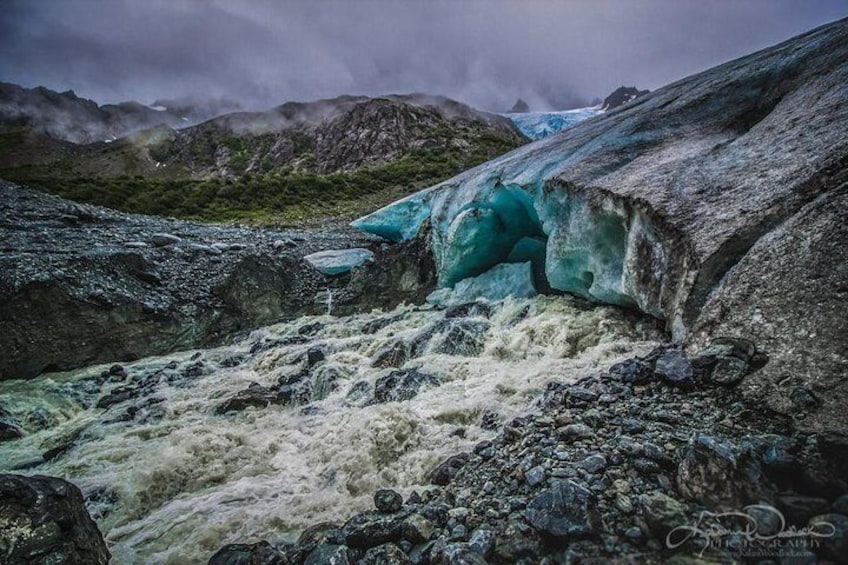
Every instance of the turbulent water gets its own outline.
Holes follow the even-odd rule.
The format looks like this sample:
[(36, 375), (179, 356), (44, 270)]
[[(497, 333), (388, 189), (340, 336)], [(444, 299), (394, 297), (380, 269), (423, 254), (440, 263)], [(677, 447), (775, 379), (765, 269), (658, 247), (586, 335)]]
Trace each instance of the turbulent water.
[[(113, 563), (204, 563), (223, 543), (291, 540), (306, 526), (320, 521), (341, 520), (371, 505), (374, 490), (390, 486), (405, 493), (426, 487), (426, 473), (443, 459), (495, 434), (480, 427), (484, 413), (497, 414), (501, 421), (531, 408), (533, 400), (549, 380), (569, 380), (600, 369), (619, 359), (648, 351), (662, 337), (651, 324), (611, 307), (590, 307), (566, 297), (539, 297), (521, 300), (510, 299), (492, 306), (489, 318), (473, 315), (446, 323), (444, 310), (404, 306), (394, 311), (340, 318), (330, 316), (306, 318), (260, 330), (231, 346), (148, 359), (127, 365), (128, 381), (99, 383), (103, 366), (26, 381), (0, 383), (0, 405), (28, 432), (21, 440), (0, 444), (0, 469), (61, 476), (80, 486), (113, 554)], [(309, 398), (299, 405), (273, 405), (221, 415), (215, 409), (252, 382), (271, 387), (281, 378), (303, 371), (306, 351), (318, 347), (326, 351), (326, 359), (311, 369)], [(435, 377), (436, 383), (423, 388), (409, 401), (374, 403), (374, 382), (396, 369), (373, 367), (374, 360), (395, 343), (419, 343), (418, 356), (402, 365)], [(95, 407), (100, 398), (128, 382), (148, 382), (142, 393), (104, 409)], [(68, 444), (71, 448), (48, 461), (41, 461), (45, 451)], [(456, 333), (456, 324), (479, 329), (479, 335)]]

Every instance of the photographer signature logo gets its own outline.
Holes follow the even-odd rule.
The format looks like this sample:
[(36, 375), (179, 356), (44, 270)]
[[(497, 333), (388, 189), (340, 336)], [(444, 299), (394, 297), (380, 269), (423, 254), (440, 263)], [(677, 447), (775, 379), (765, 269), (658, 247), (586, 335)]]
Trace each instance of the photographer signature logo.
[(704, 511), (699, 514), (692, 523), (679, 526), (670, 531), (666, 538), (666, 546), (671, 549), (678, 548), (690, 541), (701, 546), (698, 554), (701, 558), (708, 549), (715, 548), (730, 550), (745, 555), (785, 555), (794, 551), (818, 547), (820, 539), (833, 537), (836, 533), (836, 527), (832, 523), (825, 521), (816, 521), (801, 529), (791, 525), (787, 527), (786, 520), (780, 511), (770, 505), (749, 505), (741, 511), (731, 511), (719, 513)]

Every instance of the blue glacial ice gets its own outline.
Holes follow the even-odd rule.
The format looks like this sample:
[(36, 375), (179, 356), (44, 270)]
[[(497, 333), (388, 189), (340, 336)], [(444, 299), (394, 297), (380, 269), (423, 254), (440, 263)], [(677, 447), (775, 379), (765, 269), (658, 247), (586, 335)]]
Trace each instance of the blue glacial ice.
[(370, 250), (363, 248), (353, 248), (349, 249), (331, 250), (317, 252), (303, 257), (310, 265), (326, 275), (336, 275), (348, 272), (354, 268), (362, 265), (366, 262), (373, 260), (373, 254)]
[(516, 113), (502, 114), (506, 117), (510, 118), (519, 130), (527, 137), (532, 140), (538, 140), (558, 132), (603, 112), (599, 107), (589, 107), (565, 111)]
[(502, 263), (475, 277), (466, 278), (459, 282), (452, 288), (441, 288), (430, 294), (426, 299), (429, 303), (444, 307), (448, 307), (471, 302), (479, 298), (483, 298), (494, 301), (501, 300), (509, 297), (524, 298), (530, 298), (538, 294), (534, 284), (532, 267), (530, 262), (523, 263)]
[[(434, 256), (440, 288), (455, 288), (461, 281), (479, 276), (504, 263), (530, 263), (534, 287), (540, 292), (569, 292), (593, 301), (638, 308), (659, 318), (664, 318), (663, 307), (671, 288), (664, 278), (672, 259), (665, 239), (660, 237), (648, 214), (636, 205), (590, 189), (578, 190), (559, 176), (597, 143), (611, 144), (620, 143), (614, 135), (592, 140), (570, 152), (564, 151), (558, 135), (532, 143), (358, 219), (351, 225), (396, 241), (404, 241), (426, 233)], [(430, 230), (421, 230), (429, 222)]]

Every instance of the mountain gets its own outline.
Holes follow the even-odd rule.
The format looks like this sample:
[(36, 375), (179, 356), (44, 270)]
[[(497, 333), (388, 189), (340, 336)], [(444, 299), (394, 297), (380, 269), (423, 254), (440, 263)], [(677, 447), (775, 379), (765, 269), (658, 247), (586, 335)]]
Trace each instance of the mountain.
[(28, 89), (11, 83), (0, 83), (0, 130), (20, 128), (48, 136), (53, 139), (80, 144), (112, 139), (125, 136), (135, 131), (163, 124), (175, 127), (186, 123), (185, 116), (166, 109), (157, 109), (134, 102), (125, 102), (117, 104), (99, 105), (94, 101), (79, 97), (71, 90), (61, 93), (42, 87)]
[(525, 113), (530, 111), (529, 106), (522, 98), (518, 98), (515, 103), (512, 107), (507, 113)]
[[(70, 198), (134, 212), (220, 220), (279, 216), (292, 220), (337, 213), (388, 202), (401, 195), (443, 179), (527, 142), (510, 120), (499, 115), (482, 112), (448, 98), (419, 94), (376, 97), (346, 96), (306, 103), (290, 102), (264, 112), (235, 112), (177, 130), (165, 123), (115, 140), (75, 145), (53, 134), (58, 126), (40, 126), (41, 120), (15, 121), (13, 112), (2, 122), (9, 124), (0, 138), (0, 177), (39, 187)], [(66, 95), (48, 96), (46, 100), (58, 100), (44, 112), (43, 122), (53, 123), (69, 103), (77, 114), (100, 115), (103, 107)], [(86, 137), (75, 129), (77, 139)]]
[(618, 88), (605, 98), (601, 106), (603, 110), (612, 110), (637, 98), (645, 95), (650, 92), (647, 90), (639, 90), (635, 87), (625, 87), (623, 86)]

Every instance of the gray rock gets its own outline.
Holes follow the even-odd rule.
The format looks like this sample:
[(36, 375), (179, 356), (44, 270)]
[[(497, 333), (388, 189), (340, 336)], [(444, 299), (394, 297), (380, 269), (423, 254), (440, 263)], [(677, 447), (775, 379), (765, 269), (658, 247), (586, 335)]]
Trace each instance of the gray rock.
[(3, 549), (3, 562), (25, 565), (40, 565), (46, 563), (83, 563), (97, 565), (109, 563), (110, 555), (99, 529), (86, 510), (82, 494), (76, 486), (59, 478), (35, 475), (30, 477), (0, 473), (0, 496), (3, 526), (0, 530), (0, 545)]
[(770, 499), (773, 494), (773, 488), (764, 476), (758, 462), (750, 452), (740, 450), (731, 445), (720, 442), (713, 438), (702, 434), (696, 434), (686, 450), (685, 454), (678, 467), (676, 482), (680, 493), (688, 499), (695, 500), (714, 510), (736, 510), (746, 505)]
[(347, 546), (335, 544), (321, 544), (311, 551), (305, 560), (303, 565), (353, 565), (356, 561), (355, 557)]
[(392, 543), (387, 543), (368, 549), (363, 556), (357, 563), (361, 565), (405, 565), (413, 563), (398, 546)]
[(451, 480), (456, 474), (471, 458), (470, 454), (466, 453), (462, 453), (450, 457), (436, 467), (429, 475), (429, 481), (433, 484), (443, 486), (449, 484)]
[(378, 511), (385, 513), (394, 513), (401, 509), (403, 503), (403, 499), (401, 495), (395, 491), (388, 489), (380, 489), (374, 495), (374, 504)]
[(155, 246), (159, 247), (163, 247), (178, 244), (183, 240), (181, 238), (172, 234), (159, 232), (161, 233), (155, 233), (150, 236), (150, 240)]
[(382, 403), (408, 400), (416, 396), (423, 387), (437, 384), (438, 380), (432, 376), (421, 372), (417, 369), (401, 369), (393, 371), (387, 375), (378, 379), (375, 384), (374, 399), (374, 403)]
[(662, 353), (657, 360), (655, 366), (655, 374), (671, 385), (686, 388), (691, 388), (694, 384), (694, 370), (686, 355), (682, 350), (675, 348), (671, 348)]
[(584, 424), (570, 424), (558, 430), (563, 437), (570, 440), (586, 439), (594, 436), (593, 430), (588, 426)]
[(555, 538), (569, 539), (589, 536), (595, 534), (600, 526), (600, 516), (595, 505), (595, 501), (588, 490), (572, 481), (556, 481), (551, 488), (544, 491), (532, 500), (528, 506), (526, 514), (528, 522), (541, 534)]
[(586, 458), (578, 464), (578, 467), (590, 473), (595, 474), (603, 472), (606, 469), (607, 463), (606, 459), (600, 454), (595, 454)]
[(544, 482), (546, 473), (544, 467), (540, 466), (535, 466), (529, 470), (524, 474), (525, 480), (529, 486), (535, 486)]
[(23, 437), (23, 432), (21, 428), (11, 423), (0, 421), (0, 443), (17, 439)]
[(666, 536), (672, 529), (688, 524), (686, 510), (684, 505), (665, 494), (657, 491), (645, 494), (640, 498), (641, 513), (652, 534), (658, 538), (664, 540)]

